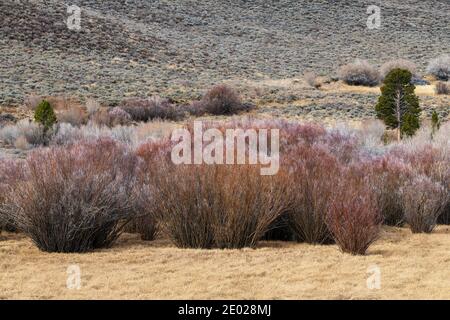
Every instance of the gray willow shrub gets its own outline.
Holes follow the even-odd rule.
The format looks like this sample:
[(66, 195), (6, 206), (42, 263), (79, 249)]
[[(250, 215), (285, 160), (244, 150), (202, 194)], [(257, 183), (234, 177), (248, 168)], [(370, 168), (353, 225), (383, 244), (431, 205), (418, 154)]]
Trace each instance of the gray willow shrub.
[(383, 79), (394, 69), (399, 69), (408, 70), (415, 77), (417, 68), (414, 62), (404, 59), (395, 59), (387, 62), (382, 65), (380, 69), (380, 73), (381, 79)]
[(443, 213), (446, 208), (449, 196), (448, 192), (443, 185), (424, 175), (418, 175), (403, 187), (402, 192), (403, 199), (402, 203), (405, 213), (405, 219), (413, 233), (428, 233), (432, 232), (436, 225), (439, 216)]
[(65, 147), (54, 147), (34, 151), (28, 157), (25, 164), (25, 179), (16, 183), (13, 188), (6, 193), (4, 202), (0, 211), (12, 222), (16, 228), (28, 235), (41, 250), (51, 252), (84, 252), (97, 248), (108, 247), (115, 241), (122, 231), (123, 225), (134, 215), (132, 197), (135, 179), (134, 174), (138, 159), (123, 147), (110, 140), (104, 139), (93, 142), (81, 142)]
[(404, 222), (404, 212), (402, 204), (401, 189), (404, 184), (411, 175), (411, 170), (409, 166), (399, 159), (395, 157), (389, 157), (387, 156), (380, 159), (374, 160), (367, 164), (365, 170), (372, 186), (377, 197), (377, 202), (383, 216), (383, 220), (386, 225), (395, 226), (401, 226)]

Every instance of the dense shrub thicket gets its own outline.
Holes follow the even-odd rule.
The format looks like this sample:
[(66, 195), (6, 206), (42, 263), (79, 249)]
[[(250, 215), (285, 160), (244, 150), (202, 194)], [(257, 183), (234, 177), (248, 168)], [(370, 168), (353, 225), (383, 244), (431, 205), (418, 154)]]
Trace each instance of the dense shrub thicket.
[(158, 177), (157, 184), (159, 192), (157, 198), (159, 217), (172, 240), (180, 247), (207, 248), (232, 248), (255, 247), (259, 239), (267, 232), (269, 227), (281, 214), (286, 204), (283, 195), (286, 191), (285, 186), (278, 177), (261, 176), (258, 169), (252, 166), (246, 165), (236, 167), (216, 165), (183, 165), (174, 167)]
[[(226, 122), (211, 122), (205, 126), (223, 131), (229, 128), (280, 128), (280, 172), (274, 176), (261, 176), (258, 165), (173, 165), (170, 159), (173, 142), (166, 138), (126, 145), (127, 139), (109, 129), (106, 134), (82, 132), (86, 128), (61, 125), (57, 144), (31, 152), (25, 161), (0, 161), (0, 219), (30, 236), (41, 250), (62, 252), (85, 251), (111, 245), (123, 230), (140, 233), (143, 239), (152, 240), (159, 232), (170, 237), (177, 246), (201, 248), (232, 248), (255, 247), (260, 239), (277, 238), (315, 243), (337, 243), (343, 251), (362, 255), (378, 236), (381, 222), (392, 225), (407, 225), (415, 232), (431, 232), (437, 221), (448, 222), (450, 179), (448, 135), (450, 127), (448, 123), (443, 123), (433, 136), (423, 128), (415, 136), (390, 145), (384, 145), (381, 140), (375, 145), (370, 134), (347, 128), (326, 128), (313, 124), (302, 124), (281, 120), (260, 120), (245, 119)], [(381, 138), (377, 128), (373, 136)]]
[[(5, 202), (7, 192), (14, 192), (13, 185), (19, 182), (24, 180), (25, 174), (24, 166), (22, 161), (15, 161), (8, 159), (0, 159), (0, 208)], [(16, 228), (14, 226), (14, 220), (6, 216), (0, 209), (0, 230), (12, 231), (16, 231)]]

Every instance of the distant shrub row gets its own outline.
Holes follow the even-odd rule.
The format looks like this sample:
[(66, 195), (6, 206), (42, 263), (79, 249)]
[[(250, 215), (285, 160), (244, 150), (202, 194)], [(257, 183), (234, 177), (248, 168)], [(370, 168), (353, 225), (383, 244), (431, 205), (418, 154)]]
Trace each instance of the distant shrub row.
[(252, 108), (252, 104), (243, 103), (238, 93), (233, 88), (222, 84), (214, 86), (209, 90), (205, 94), (200, 101), (196, 101), (189, 105), (177, 105), (171, 100), (155, 96), (148, 98), (125, 98), (117, 107), (111, 108), (102, 107), (99, 103), (92, 99), (88, 99), (84, 107), (74, 102), (64, 99), (51, 99), (47, 101), (40, 97), (34, 95), (26, 97), (25, 105), (34, 111), (41, 105), (43, 101), (50, 104), (56, 110), (58, 122), (62, 122), (77, 126), (84, 124), (90, 121), (100, 125), (112, 126), (129, 124), (133, 121), (140, 122), (144, 122), (155, 119), (177, 121), (182, 119), (187, 115), (201, 115), (205, 114), (218, 115), (231, 115), (244, 111), (248, 111)]
[(185, 119), (189, 115), (198, 117), (204, 115), (231, 115), (252, 110), (255, 106), (250, 103), (244, 103), (237, 92), (231, 87), (224, 85), (215, 85), (199, 101), (195, 101), (188, 105), (177, 105), (170, 100), (156, 96), (149, 98), (128, 98), (122, 101), (118, 106), (110, 108), (104, 107), (94, 100), (88, 99), (84, 107), (65, 99), (54, 99), (44, 100), (37, 96), (28, 96), (25, 102), (26, 106), (35, 112), (35, 122), (24, 120), (20, 121), (15, 125), (8, 125), (0, 129), (0, 140), (19, 149), (26, 150), (38, 146), (47, 144), (53, 137), (58, 136), (58, 132), (67, 128), (66, 123), (75, 128), (83, 125), (114, 128), (120, 126), (129, 126), (137, 122), (145, 122), (158, 120), (165, 121), (177, 121)]
[[(360, 138), (350, 132), (313, 125), (274, 120), (260, 121), (250, 120), (209, 124), (222, 132), (227, 128), (279, 128), (281, 163), (279, 174), (272, 176), (261, 176), (256, 165), (174, 165), (170, 160), (172, 143), (168, 138), (143, 143), (134, 150), (111, 139), (81, 140), (65, 146), (53, 146), (31, 152), (25, 160), (0, 160), (0, 219), (3, 226), (26, 233), (41, 250), (55, 252), (82, 252), (110, 246), (124, 230), (137, 232), (150, 241), (160, 230), (179, 247), (208, 248), (232, 248), (255, 247), (260, 239), (285, 239), (318, 244), (335, 243), (345, 252), (362, 255), (378, 237), (382, 223), (398, 226), (407, 223), (413, 232), (431, 232), (437, 223), (450, 223), (449, 199), (450, 177), (448, 144), (435, 145), (441, 138), (435, 134), (433, 141), (424, 141), (413, 146), (407, 142), (394, 145), (380, 154), (363, 146)], [(449, 126), (441, 127), (442, 138), (448, 135)]]
[[(381, 81), (383, 81), (387, 74), (394, 69), (402, 69), (410, 71), (414, 77), (414, 79), (418, 79), (417, 69), (415, 64), (409, 60), (401, 59), (392, 60), (383, 64), (379, 70), (366, 61), (357, 59), (355, 62), (341, 66), (338, 70), (338, 75), (339, 79), (350, 85), (375, 86)], [(446, 81), (450, 78), (450, 55), (444, 55), (430, 61), (426, 69), (428, 74), (429, 74), (436, 78), (437, 80)]]

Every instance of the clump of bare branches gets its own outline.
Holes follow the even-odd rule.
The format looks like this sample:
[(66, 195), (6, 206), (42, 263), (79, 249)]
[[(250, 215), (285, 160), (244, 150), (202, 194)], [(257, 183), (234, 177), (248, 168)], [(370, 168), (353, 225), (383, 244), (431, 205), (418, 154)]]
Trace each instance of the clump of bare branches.
[(93, 142), (81, 142), (65, 147), (55, 147), (37, 150), (29, 155), (25, 164), (25, 179), (16, 183), (5, 195), (4, 203), (1, 208), (1, 212), (19, 230), (28, 235), (41, 250), (52, 252), (82, 252), (111, 245), (121, 233), (123, 225), (134, 216), (132, 193), (134, 186), (134, 173), (137, 161), (135, 156), (111, 140), (104, 139)]
[(289, 173), (287, 176), (290, 187), (288, 193), (289, 199), (285, 201), (291, 201), (292, 205), (286, 213), (287, 217), (287, 224), (292, 231), (297, 241), (319, 244), (334, 242), (326, 224), (326, 215), (332, 193), (335, 187), (335, 177), (339, 172), (340, 168), (337, 160), (323, 148), (300, 145), (289, 154), (284, 160), (284, 167)]
[(447, 190), (439, 183), (424, 175), (419, 175), (414, 178), (402, 188), (402, 195), (403, 199), (402, 204), (405, 211), (405, 219), (413, 233), (428, 233), (432, 232), (437, 223), (438, 218), (442, 213), (446, 207), (449, 197)]
[(283, 195), (286, 190), (283, 184), (275, 183), (273, 176), (261, 176), (258, 167), (247, 165), (232, 166), (218, 165), (179, 165), (163, 171), (158, 177), (157, 184), (159, 192), (156, 201), (161, 222), (167, 233), (178, 247), (206, 248), (232, 248), (255, 247), (259, 239), (265, 234), (272, 222), (280, 216), (286, 206)]
[(335, 241), (342, 251), (356, 255), (364, 255), (371, 244), (378, 239), (383, 219), (378, 205), (376, 195), (373, 191), (368, 180), (364, 178), (365, 172), (357, 172), (353, 169), (348, 169), (341, 177), (336, 184), (333, 196), (330, 202), (327, 215), (327, 225)]

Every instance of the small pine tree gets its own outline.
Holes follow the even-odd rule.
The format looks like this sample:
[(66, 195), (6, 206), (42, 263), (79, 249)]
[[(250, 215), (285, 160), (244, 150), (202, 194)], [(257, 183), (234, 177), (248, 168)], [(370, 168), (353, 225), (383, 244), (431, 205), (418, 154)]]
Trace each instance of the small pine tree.
[(440, 120), (437, 112), (434, 110), (432, 114), (431, 121), (432, 127), (431, 138), (433, 138), (436, 132), (439, 130), (440, 126)]
[(35, 111), (34, 116), (35, 121), (39, 123), (43, 126), (44, 130), (44, 132), (46, 132), (56, 123), (57, 119), (52, 107), (51, 106), (49, 102), (45, 100), (43, 100), (37, 107)]
[(381, 95), (375, 108), (377, 117), (383, 121), (389, 129), (397, 129), (397, 139), (400, 140), (403, 135), (411, 136), (420, 128), (419, 118), (421, 110), (419, 104), (419, 98), (414, 94), (415, 86), (411, 82), (412, 75), (410, 71), (396, 68), (392, 70), (386, 77), (381, 88)]

